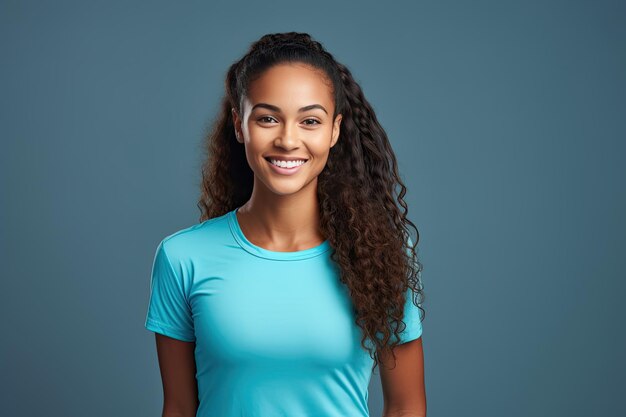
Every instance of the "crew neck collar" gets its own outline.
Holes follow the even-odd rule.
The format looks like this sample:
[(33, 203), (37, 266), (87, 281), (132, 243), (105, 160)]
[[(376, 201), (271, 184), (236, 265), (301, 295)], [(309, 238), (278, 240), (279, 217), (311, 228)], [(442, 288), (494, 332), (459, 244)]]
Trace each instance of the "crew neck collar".
[(240, 226), (236, 213), (239, 207), (227, 213), (228, 222), (233, 236), (242, 248), (253, 255), (267, 259), (280, 260), (300, 260), (314, 257), (326, 252), (331, 248), (330, 242), (326, 240), (319, 245), (304, 250), (287, 252), (274, 251), (263, 248), (250, 242), (244, 234)]

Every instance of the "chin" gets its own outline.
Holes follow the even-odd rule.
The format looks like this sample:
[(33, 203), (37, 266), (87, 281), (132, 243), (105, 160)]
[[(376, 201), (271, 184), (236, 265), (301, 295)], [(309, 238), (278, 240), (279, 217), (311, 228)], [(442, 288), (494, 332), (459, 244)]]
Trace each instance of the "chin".
[(301, 191), (304, 187), (300, 185), (295, 185), (290, 187), (288, 186), (275, 186), (269, 187), (269, 190), (273, 193), (277, 195), (284, 196), (295, 194)]

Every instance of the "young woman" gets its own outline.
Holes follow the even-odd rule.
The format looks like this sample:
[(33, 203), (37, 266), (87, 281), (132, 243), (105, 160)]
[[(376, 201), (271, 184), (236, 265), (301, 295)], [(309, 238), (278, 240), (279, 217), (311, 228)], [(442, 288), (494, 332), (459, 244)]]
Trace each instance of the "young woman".
[(406, 189), (398, 175), (396, 160), (386, 134), (350, 71), (307, 34), (291, 32), (264, 35), (228, 71), (221, 111), (207, 139), (207, 158), (202, 171), (201, 222), (163, 238), (157, 248), (152, 271), (150, 300), (145, 327), (156, 333), (157, 352), (164, 390), (163, 416), (235, 417), (313, 416), (336, 417), (368, 416), (368, 387), (372, 373), (379, 364), (384, 400), (384, 417), (426, 416), (421, 317), (423, 294), (420, 276), (421, 266), (408, 231), (407, 208), (403, 199)]

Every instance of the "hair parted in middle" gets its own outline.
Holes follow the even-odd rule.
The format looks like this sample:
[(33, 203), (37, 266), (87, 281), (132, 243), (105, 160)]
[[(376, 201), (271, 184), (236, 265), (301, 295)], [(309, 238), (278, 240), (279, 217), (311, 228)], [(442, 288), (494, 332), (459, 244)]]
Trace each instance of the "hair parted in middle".
[[(331, 258), (339, 265), (341, 282), (347, 286), (352, 301), (356, 324), (362, 329), (361, 346), (369, 351), (376, 368), (383, 354), (386, 358), (393, 351), (406, 324), (402, 321), (407, 289), (412, 289), (412, 301), (421, 311), (420, 321), (425, 317), (423, 285), (421, 279), (422, 264), (418, 259), (416, 247), (419, 241), (419, 231), (407, 217), (408, 208), (404, 199), (406, 188), (399, 175), (397, 161), (387, 136), (362, 90), (347, 67), (339, 62), (306, 32), (268, 33), (252, 44), (244, 56), (229, 67), (225, 81), (225, 92), (219, 112), (206, 136), (204, 147), (206, 154), (202, 168), (201, 196), (198, 202), (202, 221), (223, 215), (247, 202), (252, 194), (254, 175), (247, 162), (244, 147), (236, 140), (232, 108), (242, 115), (242, 102), (251, 83), (272, 66), (287, 63), (303, 63), (320, 70), (332, 86), (335, 105), (333, 121), (338, 114), (343, 115), (339, 140), (330, 150), (326, 166), (318, 177), (318, 191), (321, 232), (332, 246)], [(416, 231), (415, 243), (410, 237), (409, 226)]]

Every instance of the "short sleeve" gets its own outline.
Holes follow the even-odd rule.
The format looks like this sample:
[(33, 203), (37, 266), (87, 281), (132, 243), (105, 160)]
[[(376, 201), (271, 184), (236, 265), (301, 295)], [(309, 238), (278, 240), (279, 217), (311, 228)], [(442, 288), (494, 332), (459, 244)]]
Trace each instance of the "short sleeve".
[[(408, 342), (419, 338), (422, 334), (422, 326), (420, 318), (420, 309), (414, 304), (412, 299), (414, 292), (412, 288), (408, 288), (405, 294), (405, 303), (403, 320), (407, 326), (400, 334), (400, 344)], [(408, 244), (412, 247), (412, 241), (410, 237), (408, 237)], [(408, 255), (410, 255), (410, 249), (407, 248)], [(418, 271), (418, 277), (422, 272)]]
[(404, 316), (403, 320), (407, 326), (400, 334), (400, 344), (405, 343), (418, 338), (422, 335), (422, 326), (420, 318), (420, 309), (413, 303), (412, 298), (413, 291), (410, 287), (406, 293), (406, 300), (404, 310)]
[(145, 324), (146, 329), (180, 340), (190, 342), (195, 341), (195, 335), (191, 311), (188, 301), (185, 295), (184, 288), (181, 278), (176, 273), (165, 250), (164, 241), (161, 241), (157, 248), (153, 262), (150, 284), (150, 295)]

